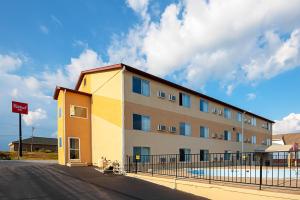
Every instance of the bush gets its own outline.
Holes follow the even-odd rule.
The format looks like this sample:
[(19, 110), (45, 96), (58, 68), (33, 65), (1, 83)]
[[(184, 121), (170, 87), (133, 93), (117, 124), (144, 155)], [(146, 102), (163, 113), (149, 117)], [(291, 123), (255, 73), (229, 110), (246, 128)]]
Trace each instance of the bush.
[(0, 152), (0, 160), (11, 160), (11, 158), (9, 154), (10, 153), (4, 152)]

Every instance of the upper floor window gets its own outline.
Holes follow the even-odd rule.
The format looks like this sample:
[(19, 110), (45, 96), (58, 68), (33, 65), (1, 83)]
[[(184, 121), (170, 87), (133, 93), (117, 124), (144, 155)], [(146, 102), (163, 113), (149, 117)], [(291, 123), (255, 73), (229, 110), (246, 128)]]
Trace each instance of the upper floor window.
[(72, 117), (87, 118), (87, 108), (85, 107), (78, 106), (74, 105), (70, 105), (70, 116)]
[(235, 119), (239, 122), (242, 122), (242, 113), (241, 112), (237, 112), (237, 119)]
[(271, 139), (269, 138), (267, 139), (266, 140), (266, 145), (269, 146), (271, 145)]
[(256, 136), (254, 134), (251, 138), (251, 142), (252, 144), (256, 144)]
[(179, 93), (179, 105), (182, 106), (189, 108), (190, 106), (190, 95), (183, 93)]
[(270, 132), (272, 128), (272, 124), (268, 122), (267, 124), (267, 128)]
[(224, 108), (224, 117), (228, 119), (231, 119), (231, 110), (227, 108)]
[(191, 125), (186, 123), (182, 123), (184, 122), (180, 123), (180, 135), (189, 136), (191, 135)]
[(206, 127), (201, 126), (200, 129), (200, 137), (203, 138), (208, 138), (209, 136), (209, 129), (210, 128)]
[(224, 132), (224, 140), (230, 141), (231, 139), (231, 132), (230, 132), (226, 130)]
[(208, 112), (209, 106), (208, 101), (203, 99), (200, 99), (200, 111), (204, 112)]
[(146, 80), (136, 77), (133, 76), (132, 79), (132, 90), (135, 94), (136, 93), (146, 96), (150, 96), (150, 82), (147, 80)]
[(141, 115), (137, 114), (133, 114), (133, 129), (135, 130), (150, 131), (151, 122), (150, 121), (150, 117), (148, 116)]
[(256, 119), (257, 118), (253, 117), (251, 119), (251, 124), (252, 126), (256, 126)]
[(236, 141), (238, 142), (242, 142), (243, 138), (242, 140), (242, 134), (238, 132), (236, 135)]

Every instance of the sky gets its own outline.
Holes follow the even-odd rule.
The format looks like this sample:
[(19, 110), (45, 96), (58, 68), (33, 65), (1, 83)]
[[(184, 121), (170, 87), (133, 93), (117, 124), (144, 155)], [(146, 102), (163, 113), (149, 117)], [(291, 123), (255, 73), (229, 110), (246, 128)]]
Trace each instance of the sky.
[(107, 1), (91, 0), (87, 1), (79, 0), (51, 0), (46, 1), (32, 0), (23, 1), (3, 0), (0, 4), (0, 150), (7, 150), (9, 142), (18, 138), (18, 115), (11, 112), (11, 100), (29, 103), (29, 114), (23, 116), (23, 138), (30, 137), (34, 126), (34, 136), (56, 137), (57, 132), (56, 119), (56, 102), (52, 97), (56, 85), (74, 88), (79, 74), (83, 70), (122, 62), (192, 89), (271, 119), (276, 122), (273, 127), (273, 133), (300, 132), (300, 0), (281, 1), (277, 0), (227, 0), (163, 0), (113, 0)]

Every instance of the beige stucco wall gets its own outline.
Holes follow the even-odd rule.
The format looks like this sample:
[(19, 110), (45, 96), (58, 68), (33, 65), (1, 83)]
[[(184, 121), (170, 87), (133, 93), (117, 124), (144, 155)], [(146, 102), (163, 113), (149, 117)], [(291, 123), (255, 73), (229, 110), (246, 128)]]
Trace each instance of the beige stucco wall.
[(112, 70), (110, 71), (102, 72), (85, 75), (86, 81), (86, 87), (80, 86), (80, 90), (88, 92), (92, 94), (92, 161), (93, 165), (98, 165), (102, 157), (104, 157), (108, 160), (118, 160), (120, 163), (122, 159), (122, 70)]
[[(191, 148), (192, 153), (199, 153), (199, 149), (208, 149), (212, 152), (224, 152), (224, 150), (230, 150), (234, 152), (241, 149), (242, 143), (236, 141), (236, 133), (241, 131), (241, 122), (237, 122), (236, 117), (237, 111), (231, 109), (232, 115), (232, 119), (227, 119), (221, 116), (211, 113), (212, 107), (221, 108), (225, 107), (209, 101), (209, 113), (200, 112), (199, 103), (200, 97), (190, 94), (191, 98), (191, 108), (186, 108), (179, 105), (179, 90), (149, 79), (140, 77), (150, 81), (151, 95), (148, 97), (138, 94), (132, 92), (132, 72), (125, 72), (125, 128), (126, 154), (132, 154), (132, 146), (144, 146), (151, 147), (151, 154), (178, 153), (178, 148)], [(268, 146), (260, 144), (268, 138), (271, 138), (272, 132), (261, 127), (262, 123), (267, 123), (261, 119), (256, 118), (257, 126), (255, 127), (248, 124), (244, 124), (244, 139), (251, 139), (251, 135), (256, 135), (257, 139), (256, 145), (244, 143), (244, 151), (253, 151), (258, 148), (263, 149)], [(147, 115), (151, 117), (151, 131), (146, 133), (145, 132), (132, 130), (132, 113)], [(179, 136), (179, 122), (185, 122), (191, 124), (192, 132), (192, 136)], [(212, 138), (215, 133), (219, 135), (224, 134), (224, 130), (229, 130), (232, 134), (232, 141), (226, 141)], [(156, 130), (159, 123), (168, 126), (174, 126), (178, 129), (176, 133), (162, 132)], [(205, 126), (210, 128), (210, 139), (205, 139), (199, 138), (200, 132), (200, 126)], [(159, 90), (164, 91), (167, 96), (164, 100), (156, 96)], [(168, 100), (168, 94), (172, 94), (176, 96), (176, 102), (172, 102)], [(246, 114), (245, 118), (250, 119), (251, 116)]]

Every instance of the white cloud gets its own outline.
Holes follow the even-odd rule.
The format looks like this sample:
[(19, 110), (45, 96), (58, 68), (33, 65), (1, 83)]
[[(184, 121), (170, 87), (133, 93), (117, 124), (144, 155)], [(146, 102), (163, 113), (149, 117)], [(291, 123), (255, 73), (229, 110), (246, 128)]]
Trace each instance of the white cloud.
[(44, 25), (40, 25), (39, 28), (42, 33), (47, 34), (49, 33), (49, 31), (48, 27)]
[(255, 99), (256, 98), (256, 94), (254, 93), (248, 93), (247, 96), (247, 100), (250, 101)]
[(0, 54), (0, 71), (1, 73), (14, 71), (15, 70), (19, 68), (22, 64), (23, 63), (22, 58), (17, 56), (9, 55)]
[(260, 80), (271, 78), (285, 71), (290, 70), (300, 65), (299, 45), (300, 11), (300, 4), (298, 0), (289, 1), (289, 4), (279, 0), (269, 1), (247, 0), (242, 2), (238, 0), (223, 1), (219, 0), (206, 2), (208, 1), (189, 0), (171, 4), (166, 7), (159, 20), (152, 20), (147, 10), (148, 2), (132, 1), (127, 1), (128, 5), (136, 12), (146, 11), (142, 22), (131, 29), (128, 34), (114, 41), (109, 49), (110, 60), (111, 64), (118, 59), (126, 63), (133, 64), (159, 76), (166, 76), (178, 71), (186, 75), (183, 82), (196, 88), (201, 88), (209, 80), (221, 81), (221, 85), (227, 88), (227, 94), (232, 93), (234, 88), (241, 83), (255, 83)]
[(37, 122), (43, 119), (46, 119), (47, 118), (47, 114), (46, 111), (40, 108), (38, 108), (34, 111), (30, 111), (29, 110), (28, 115), (23, 115), (22, 118), (27, 126), (36, 125)]
[(131, 8), (136, 12), (142, 15), (143, 16), (147, 15), (146, 14), (149, 1), (150, 0), (127, 0), (127, 5)]
[(273, 131), (275, 134), (278, 133), (287, 133), (300, 132), (300, 114), (292, 113), (289, 114), (289, 115), (280, 120), (275, 120), (275, 124), (273, 126)]

